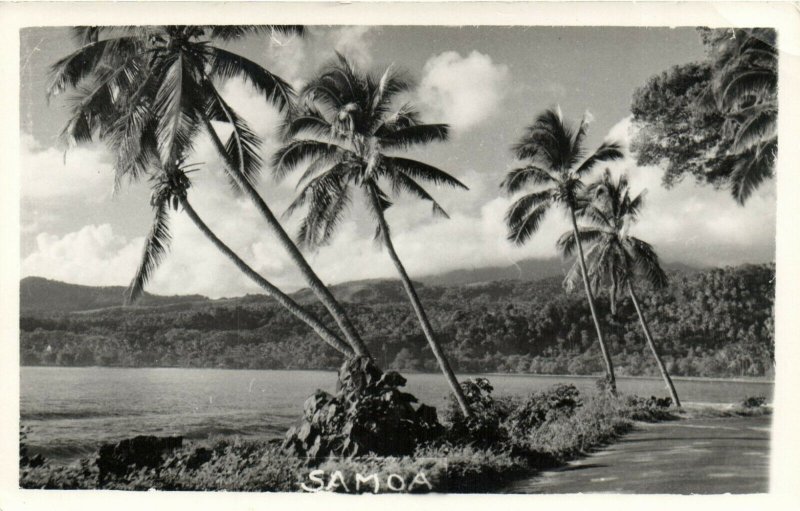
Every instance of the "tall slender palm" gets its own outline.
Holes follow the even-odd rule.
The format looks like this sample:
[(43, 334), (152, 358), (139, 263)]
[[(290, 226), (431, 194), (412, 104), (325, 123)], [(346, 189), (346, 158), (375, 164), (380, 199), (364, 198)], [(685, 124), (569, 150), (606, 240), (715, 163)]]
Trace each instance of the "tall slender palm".
[(192, 207), (188, 199), (188, 190), (191, 184), (187, 174), (190, 170), (174, 165), (153, 177), (151, 200), (154, 216), (152, 227), (146, 238), (141, 261), (126, 293), (127, 302), (133, 302), (142, 295), (146, 284), (167, 253), (171, 239), (168, 220), (170, 207), (176, 211), (182, 209), (196, 226), (210, 241), (246, 275), (255, 282), (271, 297), (314, 330), (323, 340), (345, 356), (353, 356), (353, 349), (312, 313), (301, 306), (245, 263), (239, 256), (214, 234)]
[(301, 224), (298, 239), (300, 243), (309, 246), (324, 244), (330, 239), (351, 201), (352, 189), (357, 187), (365, 194), (369, 210), (377, 223), (376, 238), (382, 242), (396, 268), (430, 346), (464, 415), (471, 416), (461, 388), (439, 343), (413, 284), (394, 247), (384, 212), (392, 205), (384, 186), (391, 186), (392, 192), (407, 192), (418, 198), (432, 202), (433, 212), (446, 216), (442, 208), (417, 181), (421, 179), (435, 184), (467, 189), (462, 183), (442, 170), (421, 162), (387, 154), (391, 152), (435, 141), (446, 141), (449, 127), (443, 124), (425, 124), (420, 121), (418, 112), (408, 103), (395, 107), (397, 95), (409, 89), (409, 82), (390, 68), (379, 78), (355, 69), (345, 57), (338, 55), (337, 59), (321, 71), (301, 92), (298, 110), (288, 120), (285, 130), (287, 142), (274, 156), (273, 163), (277, 178), (281, 178), (305, 161), (310, 162), (298, 185), (302, 187), (297, 198), (289, 207), (287, 215), (307, 205), (307, 212)]
[(737, 29), (734, 37), (727, 36), (718, 44), (714, 77), (707, 95), (709, 105), (726, 117), (725, 134), (731, 138), (731, 188), (734, 198), (743, 205), (759, 185), (773, 175), (777, 149), (777, 114), (778, 55), (775, 30), (770, 28)]
[[(541, 189), (525, 194), (511, 205), (506, 215), (506, 221), (509, 232), (508, 239), (518, 245), (522, 245), (537, 232), (548, 210), (555, 204), (566, 209), (570, 217), (573, 229), (577, 234), (576, 209), (579, 205), (579, 194), (584, 186), (581, 179), (588, 174), (597, 163), (623, 158), (623, 154), (618, 142), (604, 141), (597, 150), (587, 157), (584, 143), (589, 121), (586, 116), (575, 129), (564, 121), (559, 109), (548, 109), (537, 117), (513, 149), (515, 156), (520, 160), (528, 162), (525, 166), (511, 170), (500, 186), (510, 195), (520, 191), (527, 185), (538, 185)], [(582, 245), (578, 239), (578, 258), (587, 298), (605, 365), (608, 382), (612, 391), (617, 390), (612, 361), (604, 340), (597, 315), (594, 297), (588, 278)]]
[[(634, 283), (636, 279), (644, 280), (657, 289), (666, 288), (668, 280), (651, 245), (629, 234), (629, 229), (637, 220), (644, 203), (644, 192), (631, 198), (627, 177), (623, 174), (615, 182), (607, 169), (598, 181), (587, 186), (581, 216), (589, 222), (589, 226), (579, 227), (577, 237), (574, 231), (565, 232), (558, 241), (558, 246), (565, 257), (573, 256), (577, 245), (576, 239), (590, 246), (585, 254), (592, 288), (597, 290), (603, 282), (610, 282), (609, 298), (613, 314), (616, 310), (616, 303), (620, 289), (627, 289), (639, 318), (646, 340), (672, 399), (677, 407), (681, 406), (677, 392), (656, 347), (636, 294)], [(568, 289), (575, 288), (581, 271), (577, 261), (565, 277), (565, 284)]]
[[(249, 83), (271, 103), (282, 109), (291, 107), (292, 91), (289, 85), (256, 63), (212, 44), (213, 40), (229, 41), (251, 34), (278, 31), (300, 33), (303, 28), (295, 26), (155, 26), (111, 28), (83, 27), (75, 30), (83, 46), (54, 65), (50, 94), (60, 93), (69, 88), (76, 90), (72, 117), (64, 131), (64, 136), (72, 143), (88, 141), (97, 136), (107, 141), (116, 154), (117, 184), (126, 176), (133, 179), (148, 173), (156, 160), (164, 168), (177, 161), (178, 157), (190, 149), (201, 128), (205, 129), (222, 158), (232, 186), (252, 200), (315, 294), (331, 314), (358, 356), (369, 356), (368, 350), (343, 309), (319, 278), (254, 187), (262, 163), (259, 154), (260, 140), (241, 117), (227, 104), (214, 82), (238, 77)], [(224, 144), (211, 122), (225, 122), (232, 130), (228, 143)]]

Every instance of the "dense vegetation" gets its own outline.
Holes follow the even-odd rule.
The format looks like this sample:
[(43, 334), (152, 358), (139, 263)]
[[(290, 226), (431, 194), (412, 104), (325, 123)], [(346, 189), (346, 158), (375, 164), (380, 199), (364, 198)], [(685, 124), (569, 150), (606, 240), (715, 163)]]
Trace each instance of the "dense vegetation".
[[(113, 465), (100, 458), (85, 459), (66, 467), (49, 464), (46, 459), (27, 457), (23, 436), (21, 443), (21, 486), (25, 488), (47, 488), (70, 489), (80, 488), (190, 490), (301, 491), (301, 482), (312, 490), (363, 492), (392, 491), (387, 482), (389, 473), (402, 476), (404, 489), (412, 491), (471, 492), (494, 489), (513, 477), (538, 468), (555, 466), (615, 437), (629, 429), (633, 420), (660, 420), (673, 416), (652, 401), (634, 397), (619, 399), (604, 393), (583, 396), (573, 386), (559, 385), (521, 399), (493, 399), (491, 386), (485, 378), (462, 382), (474, 414), (467, 424), (454, 401), (446, 413), (443, 431), (437, 438), (421, 443), (411, 455), (389, 456), (328, 457), (296, 456), (274, 444), (254, 441), (224, 440), (205, 445), (186, 445), (148, 454), (135, 459), (124, 457), (129, 464)], [(360, 490), (354, 487), (356, 474), (379, 474), (379, 486), (367, 483)], [(314, 469), (322, 471), (323, 486), (316, 485), (309, 474)], [(412, 485), (415, 474), (423, 473), (427, 484)], [(343, 473), (340, 481), (332, 477), (336, 471)]]
[[(161, 366), (289, 369), (309, 368), (332, 369), (341, 364), (341, 356), (332, 349), (321, 345), (308, 328), (262, 296), (249, 296), (240, 298), (149, 307), (114, 308), (87, 312), (28, 312), (21, 315), (21, 358), (23, 365), (102, 366)], [(429, 305), (431, 320), (455, 368), (461, 372), (504, 372), (566, 374), (592, 374), (602, 370), (588, 307), (580, 293), (566, 294), (558, 278), (535, 281), (499, 281), (449, 287), (420, 286), (421, 301)], [(642, 287), (641, 302), (669, 370), (673, 375), (719, 377), (762, 376), (772, 374), (774, 354), (774, 263), (671, 274), (671, 286), (662, 292)], [(403, 371), (437, 371), (436, 365), (410, 306), (403, 300), (399, 282), (374, 282), (367, 286), (373, 290), (369, 303), (345, 303), (348, 311), (381, 365)], [(610, 315), (606, 296), (601, 295), (597, 301), (613, 358), (621, 375), (658, 375), (657, 370), (646, 349), (635, 311), (628, 298), (619, 303), (616, 319)], [(311, 307), (322, 316), (322, 307)]]

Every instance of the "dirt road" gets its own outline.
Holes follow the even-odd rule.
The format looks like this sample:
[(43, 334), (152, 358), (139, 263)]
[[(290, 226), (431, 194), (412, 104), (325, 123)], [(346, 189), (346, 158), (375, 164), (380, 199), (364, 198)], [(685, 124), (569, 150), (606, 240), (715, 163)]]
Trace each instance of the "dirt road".
[(556, 470), (543, 472), (533, 478), (517, 481), (505, 490), (510, 493), (628, 493), (651, 494), (657, 493), (690, 494), (759, 493), (768, 492), (770, 416), (753, 417), (704, 419), (690, 419), (652, 424), (641, 424), (618, 442), (582, 459)]

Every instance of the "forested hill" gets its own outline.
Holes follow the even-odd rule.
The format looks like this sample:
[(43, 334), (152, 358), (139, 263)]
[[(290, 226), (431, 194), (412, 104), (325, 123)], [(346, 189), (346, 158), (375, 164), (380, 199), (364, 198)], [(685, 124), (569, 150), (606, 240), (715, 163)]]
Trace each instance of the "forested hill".
[[(261, 295), (211, 301), (200, 297), (149, 297), (151, 306), (117, 307), (85, 312), (41, 311), (26, 305), (24, 291), (21, 323), (21, 353), (23, 365), (85, 365), (282, 368), (334, 368), (340, 363), (338, 354), (319, 341), (309, 329)], [(510, 280), (448, 286), (421, 285), (420, 294), (447, 353), (460, 372), (514, 372), (591, 374), (601, 371), (598, 348), (587, 304), (581, 293), (565, 294), (558, 276), (533, 282)], [(653, 333), (671, 371), (677, 375), (708, 376), (760, 376), (772, 373), (773, 339), (774, 264), (697, 271), (690, 273), (671, 271), (671, 286), (661, 293), (642, 288), (640, 298)], [(406, 370), (436, 371), (436, 365), (398, 281), (365, 281), (334, 286), (382, 366)], [(601, 320), (620, 374), (655, 374), (655, 368), (645, 345), (634, 309), (627, 299), (622, 301), (616, 319), (609, 314), (606, 296), (598, 297)], [(313, 303), (303, 290), (295, 296)], [(322, 307), (311, 305), (320, 316), (324, 316)], [(101, 301), (88, 301), (91, 309)]]
[[(110, 286), (102, 287), (71, 284), (38, 277), (26, 277), (20, 281), (20, 309), (23, 314), (39, 311), (82, 311), (122, 305), (124, 299), (125, 286)], [(139, 303), (152, 306), (180, 303), (195, 302), (208, 299), (203, 296), (197, 295), (159, 296), (145, 292)]]

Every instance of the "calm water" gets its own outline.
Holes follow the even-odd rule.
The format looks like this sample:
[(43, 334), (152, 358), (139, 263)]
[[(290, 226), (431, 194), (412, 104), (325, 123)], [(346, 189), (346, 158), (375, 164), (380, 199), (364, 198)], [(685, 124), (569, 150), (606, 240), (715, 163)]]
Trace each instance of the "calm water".
[[(94, 452), (100, 443), (119, 440), (140, 434), (165, 435), (182, 435), (186, 438), (200, 440), (215, 436), (236, 436), (279, 439), (301, 414), (303, 401), (317, 389), (334, 391), (336, 373), (321, 371), (219, 370), (211, 369), (139, 368), (94, 368), (22, 367), (21, 372), (20, 407), (22, 423), (31, 427), (28, 440), (31, 453), (40, 453), (54, 461), (67, 462)], [(773, 388), (772, 383), (698, 380), (676, 380), (676, 388), (683, 401), (710, 403), (739, 402), (747, 395), (766, 395), (771, 401)], [(595, 379), (565, 376), (490, 375), (496, 394), (524, 395), (559, 382), (575, 384), (580, 389), (593, 390)], [(411, 374), (406, 388), (423, 402), (441, 409), (448, 389), (442, 376), (433, 374)], [(618, 386), (621, 393), (667, 396), (661, 380), (619, 378)]]

